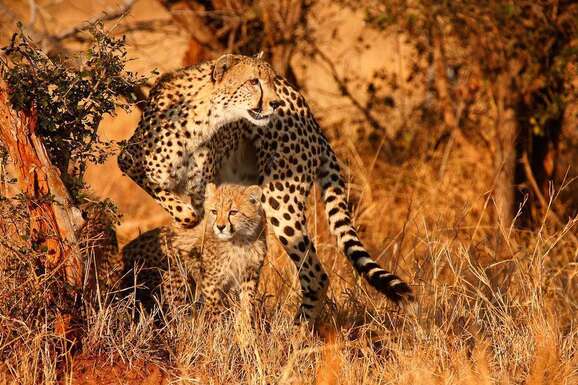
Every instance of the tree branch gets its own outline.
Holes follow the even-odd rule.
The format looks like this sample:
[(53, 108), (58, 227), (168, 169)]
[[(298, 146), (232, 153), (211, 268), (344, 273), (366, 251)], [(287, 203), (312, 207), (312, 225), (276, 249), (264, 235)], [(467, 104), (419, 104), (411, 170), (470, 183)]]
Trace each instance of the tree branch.
[(185, 30), (190, 34), (191, 38), (204, 47), (208, 47), (211, 52), (219, 54), (224, 52), (225, 48), (218, 40), (216, 31), (205, 23), (201, 15), (205, 11), (203, 6), (194, 2), (198, 9), (193, 9), (193, 2), (185, 1), (174, 1), (158, 0), (161, 4), (171, 15), (174, 20)]
[(91, 25), (98, 22), (110, 21), (126, 16), (137, 0), (125, 0), (123, 5), (119, 8), (111, 10), (105, 10), (103, 15), (96, 17), (92, 18), (88, 21), (80, 25), (75, 26), (55, 35), (51, 35), (47, 38), (57, 41), (60, 41), (71, 38), (76, 38), (76, 35), (90, 28)]
[[(532, 190), (537, 197), (544, 213), (549, 214), (553, 219), (559, 226), (564, 227), (565, 225), (561, 219), (552, 209), (554, 208), (548, 209), (549, 205), (541, 191), (534, 176), (531, 166), (529, 161), (527, 152), (524, 152), (521, 158), (521, 162), (523, 166), (526, 177), (529, 183)], [(578, 245), (578, 239), (573, 233), (569, 233), (574, 242)]]
[(340, 77), (335, 65), (327, 55), (314, 43), (310, 42), (311, 45), (315, 52), (328, 67), (332, 77), (337, 84), (340, 91), (347, 99), (349, 99), (353, 106), (361, 112), (372, 127), (377, 130), (382, 132), (387, 141), (391, 144), (392, 138), (387, 133), (386, 128), (379, 123), (371, 114), (369, 110), (361, 104), (348, 88), (346, 82)]

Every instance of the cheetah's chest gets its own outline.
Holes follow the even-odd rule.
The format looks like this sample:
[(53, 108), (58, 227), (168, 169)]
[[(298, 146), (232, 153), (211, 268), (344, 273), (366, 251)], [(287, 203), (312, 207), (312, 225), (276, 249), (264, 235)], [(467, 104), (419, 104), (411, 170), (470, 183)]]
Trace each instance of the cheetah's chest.
[(231, 290), (238, 289), (241, 283), (245, 281), (257, 271), (262, 263), (265, 247), (263, 241), (257, 240), (256, 242), (242, 245), (226, 242), (226, 245), (220, 245), (215, 248), (215, 255), (212, 263), (216, 263), (220, 265), (221, 276), (223, 281), (223, 287)]

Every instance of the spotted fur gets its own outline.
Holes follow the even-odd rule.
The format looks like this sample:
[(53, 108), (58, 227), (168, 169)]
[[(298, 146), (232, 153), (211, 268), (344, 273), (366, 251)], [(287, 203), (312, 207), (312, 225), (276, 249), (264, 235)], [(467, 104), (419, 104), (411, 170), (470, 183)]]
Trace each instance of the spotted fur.
[(86, 267), (85, 286), (89, 291), (90, 295), (94, 297), (119, 288), (121, 281), (123, 269), (122, 258), (120, 257), (115, 228), (115, 224), (117, 220), (116, 214), (107, 208), (102, 203), (90, 201), (86, 201), (80, 207), (83, 223), (77, 232), (80, 248), (85, 258)]
[[(206, 213), (205, 218), (194, 229), (175, 226), (165, 226), (143, 233), (124, 247), (122, 253), (125, 266), (138, 271), (137, 286), (155, 289), (160, 288), (166, 302), (177, 307), (195, 299), (195, 282), (199, 283), (207, 313), (220, 314), (229, 300), (240, 300), (241, 308), (252, 312), (257, 284), (267, 250), (266, 243), (266, 217), (260, 202), (262, 192), (258, 186), (221, 185), (218, 190), (214, 184), (208, 184), (206, 191), (205, 209)], [(150, 303), (150, 291), (145, 290), (140, 293), (140, 299)]]
[[(331, 231), (337, 238), (339, 246), (355, 268), (374, 287), (396, 303), (412, 301), (414, 296), (409, 286), (395, 275), (383, 269), (370, 256), (360, 240), (352, 223), (345, 192), (345, 186), (335, 154), (312, 114), (303, 96), (284, 79), (274, 73), (270, 66), (261, 60), (236, 55), (218, 81), (211, 74), (219, 71), (221, 59), (178, 71), (163, 78), (152, 92), (143, 117), (128, 147), (119, 158), (120, 168), (158, 200), (179, 223), (194, 224), (202, 217), (201, 204), (205, 185), (209, 182), (239, 182), (243, 176), (249, 179), (246, 183), (254, 183), (253, 177), (263, 189), (262, 202), (272, 229), (298, 270), (303, 296), (297, 318), (311, 319), (317, 316), (328, 286), (328, 277), (321, 264), (308, 234), (305, 215), (307, 198), (313, 183), (317, 182), (321, 187)], [(267, 94), (270, 111), (258, 122), (240, 115), (239, 111), (260, 110), (247, 99), (234, 100), (239, 84), (253, 83), (255, 78), (263, 95)], [(216, 123), (211, 120), (214, 108), (229, 118)], [(264, 107), (263, 96), (257, 106)], [(185, 165), (185, 172), (179, 170), (179, 165)], [(228, 116), (228, 107), (234, 111)], [(171, 173), (159, 170), (177, 170)]]

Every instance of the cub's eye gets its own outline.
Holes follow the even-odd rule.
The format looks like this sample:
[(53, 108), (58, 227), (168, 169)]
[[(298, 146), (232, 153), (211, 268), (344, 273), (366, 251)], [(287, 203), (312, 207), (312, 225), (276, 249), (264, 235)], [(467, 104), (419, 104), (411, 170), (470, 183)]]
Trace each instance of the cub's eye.
[(234, 216), (239, 212), (236, 210), (231, 210), (230, 212), (229, 210), (229, 215)]
[(256, 78), (254, 79), (249, 80), (249, 83), (254, 86), (258, 85), (259, 84), (259, 80)]
[(217, 215), (217, 210), (215, 209), (211, 209), (210, 211), (212, 215)]

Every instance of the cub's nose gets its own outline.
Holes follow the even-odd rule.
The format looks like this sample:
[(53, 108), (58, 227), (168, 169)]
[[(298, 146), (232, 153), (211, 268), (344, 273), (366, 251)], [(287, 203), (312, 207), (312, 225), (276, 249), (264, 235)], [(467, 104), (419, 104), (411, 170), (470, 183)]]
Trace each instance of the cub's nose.
[(216, 226), (218, 230), (222, 232), (225, 228), (226, 226), (222, 224), (217, 224)]
[(280, 100), (272, 100), (274, 101), (270, 101), (269, 103), (272, 109), (274, 110), (276, 109), (284, 103)]

